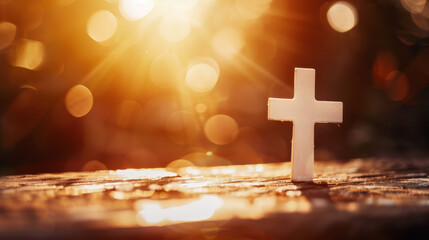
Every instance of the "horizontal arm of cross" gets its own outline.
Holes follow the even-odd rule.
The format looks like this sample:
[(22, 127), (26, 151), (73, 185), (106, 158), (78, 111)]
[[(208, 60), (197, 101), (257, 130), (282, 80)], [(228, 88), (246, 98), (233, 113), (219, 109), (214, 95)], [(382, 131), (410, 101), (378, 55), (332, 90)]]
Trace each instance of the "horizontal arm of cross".
[(268, 101), (268, 119), (270, 120), (285, 121), (294, 121), (295, 117), (296, 117), (297, 107), (293, 99), (270, 98), (269, 98)]
[(320, 123), (342, 123), (343, 121), (343, 103), (341, 102), (325, 101), (316, 101), (315, 104), (315, 111), (313, 111), (314, 117), (315, 122)]

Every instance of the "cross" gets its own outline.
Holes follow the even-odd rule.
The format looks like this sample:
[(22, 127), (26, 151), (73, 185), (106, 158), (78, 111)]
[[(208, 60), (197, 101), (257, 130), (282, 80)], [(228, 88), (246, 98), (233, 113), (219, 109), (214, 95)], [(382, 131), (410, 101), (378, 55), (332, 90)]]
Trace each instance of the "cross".
[(315, 70), (308, 68), (295, 68), (294, 89), (294, 99), (269, 98), (268, 103), (268, 120), (293, 121), (292, 154), (292, 181), (312, 181), (313, 177), (314, 159), (314, 127), (315, 123), (341, 123), (343, 119), (343, 106), (342, 102), (319, 101), (315, 99)]

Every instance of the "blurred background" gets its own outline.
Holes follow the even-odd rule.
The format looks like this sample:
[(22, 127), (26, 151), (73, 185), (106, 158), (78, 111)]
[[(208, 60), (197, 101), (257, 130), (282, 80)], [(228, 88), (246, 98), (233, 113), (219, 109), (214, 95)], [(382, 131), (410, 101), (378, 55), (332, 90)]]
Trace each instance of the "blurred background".
[(316, 68), (316, 96), (317, 100), (344, 101), (344, 124), (317, 124), (315, 135), (315, 161), (345, 160), (360, 157), (392, 157), (405, 159), (428, 156), (429, 150), (429, 99), (428, 91), (429, 77), (429, 3), (425, 0), (294, 1), (288, 0), (0, 0), (0, 175), (10, 174), (152, 167), (265, 163), (290, 161), (292, 124), (267, 120), (267, 97), (293, 98), (294, 67)]

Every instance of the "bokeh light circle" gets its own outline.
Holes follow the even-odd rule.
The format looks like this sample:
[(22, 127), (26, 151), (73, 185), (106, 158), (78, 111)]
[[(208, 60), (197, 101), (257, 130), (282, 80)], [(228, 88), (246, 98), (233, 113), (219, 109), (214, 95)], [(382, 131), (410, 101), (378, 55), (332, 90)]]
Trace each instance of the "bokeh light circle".
[(204, 62), (200, 62), (190, 66), (187, 71), (186, 78), (186, 83), (187, 87), (191, 89), (192, 91), (202, 93), (210, 91), (214, 88), (217, 82), (219, 74), (219, 70), (220, 69), (216, 68), (217, 64), (213, 65)]
[(215, 51), (216, 51), (223, 56), (230, 58), (238, 54), (241, 50), (244, 44), (244, 43), (243, 39), (241, 35), (236, 29), (227, 27), (229, 28), (226, 28), (220, 30), (220, 31), (216, 33), (212, 40), (211, 44)]
[(206, 112), (207, 110), (207, 105), (203, 103), (200, 103), (195, 106), (195, 110), (196, 112), (201, 114)]
[(0, 25), (0, 50), (1, 50), (9, 46), (13, 41), (15, 37), (16, 33), (16, 26), (13, 24), (9, 22), (1, 22)]
[(153, 0), (121, 0), (119, 4), (119, 9), (121, 13), (124, 18), (130, 21), (135, 21), (144, 17), (151, 12), (155, 5), (155, 1)]
[(235, 120), (231, 117), (227, 115), (220, 114), (210, 117), (206, 122), (204, 126), (204, 133), (208, 140), (215, 144), (220, 145), (225, 145), (230, 143), (234, 141), (238, 134), (238, 125)]
[(104, 42), (108, 40), (115, 34), (117, 27), (117, 20), (115, 16), (110, 12), (106, 10), (102, 10), (97, 12), (92, 15), (88, 22), (87, 28), (87, 32), (90, 37), (97, 42)]
[(82, 167), (81, 171), (93, 171), (106, 170), (108, 169), (106, 165), (103, 163), (97, 160), (92, 160), (88, 162)]
[(411, 13), (415, 14), (420, 13), (424, 10), (425, 6), (426, 6), (427, 0), (400, 0), (401, 3), (404, 8)]
[(185, 159), (178, 159), (176, 160), (175, 160), (169, 163), (166, 167), (167, 168), (172, 168), (176, 169), (186, 167), (190, 167), (196, 165), (194, 164), (190, 161)]
[(82, 117), (86, 115), (91, 109), (93, 105), (93, 97), (91, 91), (86, 87), (82, 85), (78, 84), (71, 88), (67, 93), (65, 97), (65, 104), (66, 108), (71, 115), (75, 117)]
[(349, 3), (341, 1), (339, 1), (330, 6), (330, 7), (327, 12), (327, 19), (330, 26), (335, 30), (342, 33), (349, 31), (357, 25), (358, 21), (358, 15), (357, 11), (355, 7)]

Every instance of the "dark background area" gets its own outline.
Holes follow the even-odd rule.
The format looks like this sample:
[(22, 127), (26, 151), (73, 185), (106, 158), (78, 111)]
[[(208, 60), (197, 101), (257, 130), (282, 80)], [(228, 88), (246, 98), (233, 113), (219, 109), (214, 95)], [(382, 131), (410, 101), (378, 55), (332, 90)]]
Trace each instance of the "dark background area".
[[(332, 1), (305, 1), (273, 0), (267, 13), (259, 19), (261, 25), (257, 31), (246, 30), (244, 47), (240, 53), (245, 57), (227, 61), (213, 54), (208, 43), (189, 55), (209, 55), (219, 63), (221, 73), (216, 86), (209, 94), (187, 94), (191, 107), (184, 107), (178, 102), (184, 95), (175, 88), (160, 88), (148, 80), (148, 69), (155, 53), (151, 56), (151, 46), (146, 44), (145, 36), (140, 42), (129, 46), (114, 60), (103, 65), (102, 75), (98, 71), (94, 80), (87, 80), (89, 74), (118, 47), (118, 43), (105, 46), (94, 41), (86, 34), (86, 24), (93, 11), (107, 9), (121, 19), (116, 3), (76, 0), (64, 6), (50, 1), (2, 0), (0, 4), (0, 21), (7, 21), (16, 25), (16, 35), (12, 44), (0, 51), (0, 174), (9, 174), (92, 170), (85, 167), (88, 162), (97, 160), (98, 165), (93, 169), (104, 168), (110, 169), (150, 167), (164, 167), (174, 159), (186, 159), (198, 165), (239, 164), (289, 161), (292, 124), (267, 120), (267, 97), (293, 98), (293, 76), (295, 67), (316, 68), (316, 99), (344, 102), (344, 122), (339, 127), (335, 124), (318, 124), (315, 131), (316, 161), (343, 160), (364, 157), (389, 157), (406, 159), (427, 157), (429, 140), (428, 113), (429, 54), (428, 50), (429, 22), (429, 4), (418, 14), (410, 12), (398, 1), (348, 1), (357, 9), (359, 21), (353, 29), (344, 33), (337, 32), (330, 27), (326, 19), (326, 12)], [(217, 145), (207, 140), (203, 130), (206, 120), (216, 114), (225, 114), (234, 118), (240, 129), (234, 141), (224, 145)], [(16, 47), (21, 39), (30, 39), (42, 42), (46, 48), (43, 65), (34, 71), (12, 65), (11, 61)], [(88, 114), (80, 118), (70, 116), (64, 104), (64, 98), (68, 90), (77, 83), (87, 85), (94, 97), (94, 105)], [(126, 125), (118, 124), (117, 120), (123, 101), (132, 101), (134, 107)], [(192, 109), (201, 102), (208, 107), (204, 113), (197, 113)], [(133, 23), (127, 23), (122, 19), (118, 26), (133, 30)], [(170, 114), (178, 111), (181, 117), (172, 124)], [(134, 60), (148, 51), (149, 55), (143, 63)], [(137, 79), (142, 83), (135, 87), (128, 79)], [(171, 51), (179, 46), (170, 46), (162, 51)], [(179, 124), (173, 131), (165, 126)], [(218, 1), (219, 7), (227, 1)]]

